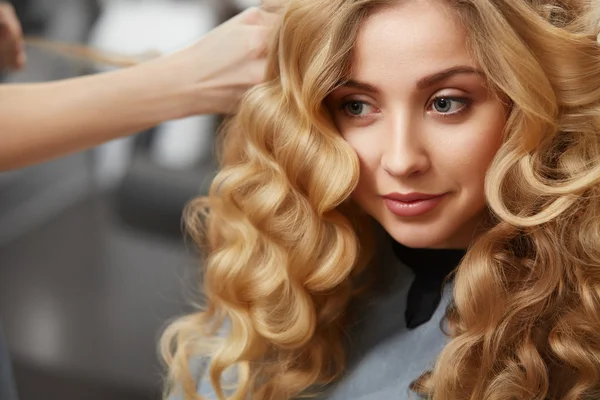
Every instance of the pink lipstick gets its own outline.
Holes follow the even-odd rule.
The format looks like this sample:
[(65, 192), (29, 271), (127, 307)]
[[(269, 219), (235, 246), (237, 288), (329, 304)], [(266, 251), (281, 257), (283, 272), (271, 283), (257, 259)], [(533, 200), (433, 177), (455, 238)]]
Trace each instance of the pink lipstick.
[(394, 214), (401, 217), (416, 217), (427, 213), (436, 208), (446, 194), (434, 194), (412, 193), (406, 194), (392, 193), (382, 196), (382, 197), (387, 208)]

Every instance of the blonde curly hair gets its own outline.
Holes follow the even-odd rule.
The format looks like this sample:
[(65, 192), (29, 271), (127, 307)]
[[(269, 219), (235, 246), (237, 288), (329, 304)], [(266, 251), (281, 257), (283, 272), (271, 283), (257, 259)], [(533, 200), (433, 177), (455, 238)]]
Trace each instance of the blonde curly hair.
[[(358, 276), (368, 268), (372, 246), (368, 220), (349, 199), (358, 181), (359, 167), (356, 154), (338, 133), (323, 104), (324, 99), (350, 76), (352, 51), (361, 22), (374, 10), (394, 4), (399, 0), (291, 0), (285, 9), (271, 52), (266, 82), (247, 93), (236, 116), (223, 127), (221, 168), (208, 197), (191, 202), (186, 217), (189, 232), (205, 250), (202, 285), (207, 307), (170, 324), (162, 339), (161, 350), (169, 370), (169, 393), (180, 387), (186, 399), (199, 399), (190, 363), (197, 358), (210, 359), (209, 381), (220, 399), (225, 399), (224, 376), (229, 367), (237, 371), (235, 388), (227, 393), (229, 399), (289, 399), (339, 379), (345, 364), (343, 341), (346, 311), (358, 288)], [(441, 5), (449, 7), (468, 28), (468, 47), (483, 70), (492, 89), (511, 103), (504, 141), (486, 177), (486, 196), (495, 220), (492, 228), (473, 243), (456, 273), (453, 304), (447, 311), (450, 340), (432, 370), (421, 376), (412, 389), (434, 400), (557, 399), (600, 398), (600, 120), (600, 47), (597, 41), (600, 17), (597, 2), (578, 0), (439, 0)]]

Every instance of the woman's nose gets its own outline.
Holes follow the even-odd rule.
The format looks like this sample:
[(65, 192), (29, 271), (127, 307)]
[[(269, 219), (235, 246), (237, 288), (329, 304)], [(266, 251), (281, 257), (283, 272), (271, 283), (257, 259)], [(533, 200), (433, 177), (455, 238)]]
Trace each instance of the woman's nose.
[(384, 170), (391, 175), (397, 177), (407, 177), (424, 172), (430, 167), (430, 161), (423, 136), (417, 124), (413, 123), (407, 118), (396, 118), (394, 122), (390, 125), (384, 149), (382, 155), (381, 163)]

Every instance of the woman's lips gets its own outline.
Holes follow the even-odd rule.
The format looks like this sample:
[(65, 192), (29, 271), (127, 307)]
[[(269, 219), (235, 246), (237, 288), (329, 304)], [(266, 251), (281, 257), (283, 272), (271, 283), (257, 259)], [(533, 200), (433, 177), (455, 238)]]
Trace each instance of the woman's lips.
[(389, 211), (398, 216), (403, 217), (416, 217), (427, 213), (436, 208), (446, 194), (435, 194), (435, 195), (419, 193), (399, 194), (401, 193), (390, 193), (390, 194), (382, 196), (385, 204)]

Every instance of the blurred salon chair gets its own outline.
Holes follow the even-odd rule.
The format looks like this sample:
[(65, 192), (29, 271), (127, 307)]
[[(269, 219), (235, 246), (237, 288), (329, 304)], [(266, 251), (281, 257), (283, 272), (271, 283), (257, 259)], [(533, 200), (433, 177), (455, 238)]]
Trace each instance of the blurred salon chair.
[[(206, 195), (217, 168), (213, 156), (183, 168), (175, 168), (159, 163), (152, 155), (151, 147), (139, 140), (134, 143), (135, 151), (131, 162), (123, 178), (115, 191), (114, 202), (116, 212), (120, 220), (132, 228), (170, 237), (180, 241), (182, 237), (182, 230), (181, 217), (186, 204), (194, 198), (200, 195)], [(157, 137), (155, 132), (149, 132), (146, 139), (150, 145), (155, 144)], [(212, 136), (213, 131), (198, 134)]]

